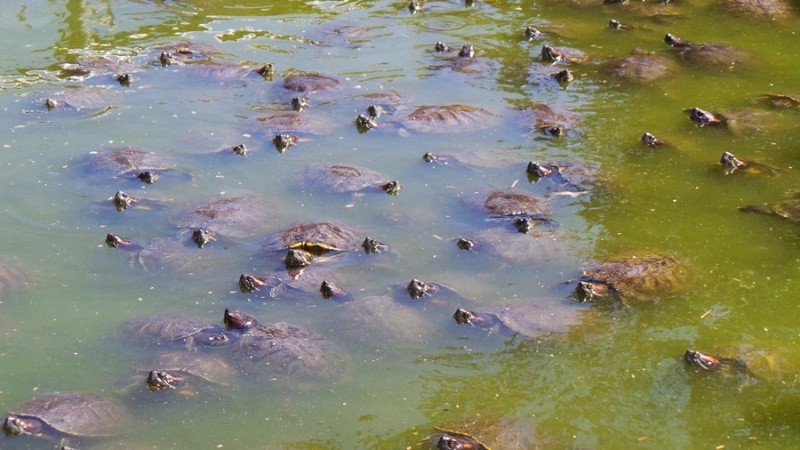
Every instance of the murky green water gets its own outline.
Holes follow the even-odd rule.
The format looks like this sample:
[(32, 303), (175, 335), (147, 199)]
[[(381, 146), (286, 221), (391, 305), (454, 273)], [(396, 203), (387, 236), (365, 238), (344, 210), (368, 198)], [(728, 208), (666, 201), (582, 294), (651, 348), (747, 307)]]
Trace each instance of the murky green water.
[[(688, 347), (708, 350), (738, 342), (787, 348), (786, 360), (798, 344), (798, 242), (796, 225), (778, 218), (738, 213), (737, 206), (778, 201), (797, 188), (798, 110), (774, 111), (753, 102), (765, 92), (800, 91), (798, 19), (772, 21), (726, 15), (715, 2), (578, 6), (562, 2), (430, 1), (420, 13), (410, 15), (405, 2), (9, 1), (3, 3), (4, 56), (0, 69), (2, 143), (2, 256), (28, 269), (30, 289), (0, 297), (0, 408), (5, 410), (44, 392), (99, 391), (123, 397), (117, 382), (148, 359), (147, 353), (120, 339), (116, 330), (130, 317), (157, 312), (182, 312), (219, 320), (225, 307), (241, 308), (263, 322), (288, 321), (317, 331), (348, 350), (353, 367), (343, 379), (314, 389), (290, 389), (276, 383), (242, 379), (222, 396), (174, 397), (131, 405), (135, 416), (127, 435), (80, 446), (106, 448), (427, 448), (420, 443), (441, 423), (476, 414), (520, 420), (544, 448), (737, 448), (752, 445), (783, 449), (800, 446), (800, 398), (793, 373), (777, 382), (694, 373), (679, 358)], [(453, 287), (465, 297), (461, 306), (447, 299), (414, 305), (425, 317), (421, 339), (397, 349), (353, 338), (360, 330), (342, 330), (333, 305), (312, 294), (299, 300), (272, 301), (236, 290), (239, 273), (265, 273), (281, 265), (256, 254), (268, 234), (298, 221), (334, 220), (391, 245), (393, 254), (358, 258), (358, 264), (332, 264), (339, 281), (360, 299), (419, 278)], [(625, 252), (671, 252), (691, 260), (695, 281), (686, 293), (650, 304), (589, 309), (569, 332), (538, 340), (491, 336), (451, 322), (454, 308), (556, 301), (570, 292), (562, 283), (579, 276), (581, 263)], [(207, 264), (190, 273), (141, 270), (123, 251), (108, 249), (102, 241), (109, 231), (142, 241), (179, 233), (169, 220), (175, 210), (206, 200), (245, 193), (268, 196), (275, 210), (253, 241), (222, 238), (204, 250)], [(552, 197), (562, 253), (521, 261), (456, 249), (453, 238), (506, 229), (508, 222), (487, 220), (473, 208), (490, 190), (510, 188)], [(709, 69), (678, 62), (675, 75), (653, 84), (631, 84), (608, 76), (601, 63), (639, 47), (676, 60), (662, 39), (668, 32), (689, 40), (730, 44), (750, 54), (748, 63)], [(258, 131), (256, 118), (290, 108), (282, 74), (300, 71), (321, 72), (338, 78), (343, 86), (334, 96), (312, 95), (308, 114), (333, 123), (324, 135), (307, 135), (284, 155), (276, 152), (268, 134)], [(184, 173), (147, 186), (130, 180), (95, 176), (80, 167), (89, 153), (119, 146), (139, 147), (176, 159)], [(297, 173), (315, 162), (355, 164), (377, 170), (402, 183), (400, 196), (328, 194), (300, 184)], [(417, 106), (458, 103), (481, 107), (504, 119), (493, 127), (461, 133), (408, 132), (398, 121)], [(274, 62), (278, 72), (272, 81), (253, 76), (225, 80), (153, 63), (160, 49), (190, 43), (210, 50), (214, 61), (252, 65)], [(601, 166), (594, 192), (576, 197), (557, 195), (564, 187), (526, 181), (525, 166), (531, 159), (581, 161)], [(579, 114), (582, 122), (561, 139), (530, 133), (515, 120), (516, 106), (537, 101)], [(711, 111), (754, 106), (774, 115), (767, 127), (742, 132), (694, 125), (683, 110), (695, 106)], [(577, 78), (566, 88), (531, 73), (544, 43), (586, 51), (592, 63), (570, 66)], [(121, 87), (110, 74), (70, 80), (62, 67), (99, 56), (140, 64), (131, 87)], [(85, 85), (106, 87), (114, 96), (97, 108), (45, 110), (42, 99)], [(365, 96), (390, 92), (402, 95), (396, 115), (378, 118), (382, 127), (360, 135), (351, 121), (371, 103)], [(457, 73), (433, 47), (440, 40), (456, 48), (471, 42), (487, 65), (476, 73)], [(726, 174), (717, 162), (723, 151), (783, 168), (777, 175)], [(119, 189), (165, 202), (117, 213), (107, 199)], [(420, 158), (425, 151), (460, 155), (475, 166), (427, 165)], [(54, 442), (21, 438), (0, 439), (1, 448), (52, 448)], [(638, 142), (644, 130), (670, 141), (672, 146), (652, 150)], [(210, 153), (241, 142), (251, 150), (245, 158)], [(524, 40), (526, 24), (551, 32), (545, 40)], [(636, 28), (617, 33), (606, 26), (611, 17)]]

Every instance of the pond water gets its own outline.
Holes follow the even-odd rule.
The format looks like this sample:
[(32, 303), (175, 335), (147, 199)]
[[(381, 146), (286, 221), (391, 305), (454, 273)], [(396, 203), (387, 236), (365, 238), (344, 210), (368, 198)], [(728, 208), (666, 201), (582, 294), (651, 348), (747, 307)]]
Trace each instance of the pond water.
[[(4, 410), (48, 392), (102, 392), (127, 404), (133, 416), (122, 437), (71, 441), (80, 448), (427, 448), (436, 427), (467, 417), (503, 418), (532, 439), (524, 448), (738, 448), (749, 444), (781, 449), (800, 447), (800, 392), (796, 375), (800, 286), (796, 224), (778, 217), (738, 212), (739, 206), (782, 201), (797, 191), (798, 109), (775, 109), (755, 99), (766, 93), (800, 92), (798, 14), (774, 20), (730, 14), (717, 1), (607, 4), (597, 1), (428, 1), (413, 15), (404, 1), (283, 1), (9, 0), (3, 4), (4, 57), (0, 67), (0, 125), (2, 129), (2, 258), (21, 281), (0, 296), (0, 407)], [(287, 322), (313, 330), (345, 350), (346, 375), (311, 386), (245, 374), (210, 394), (152, 396), (134, 401), (121, 383), (157, 353), (119, 332), (128, 319), (154, 313), (184, 313), (220, 322), (225, 308), (240, 308), (263, 323)], [(262, 291), (244, 295), (236, 286), (240, 274), (282, 271), (281, 254), (263, 252), (271, 234), (300, 222), (333, 221), (390, 245), (391, 252), (350, 255), (315, 263), (359, 301), (378, 295), (394, 296), (373, 324), (314, 292), (274, 300)], [(254, 195), (270, 203), (251, 233), (224, 235), (192, 255), (192, 265), (172, 270), (103, 243), (109, 231), (141, 243), (188, 234), (176, 226), (177, 212), (217, 198)], [(680, 290), (652, 301), (580, 305), (569, 297), (584, 264), (616, 255), (675, 254), (689, 262), (691, 277)], [(286, 153), (278, 153), (261, 118), (291, 109), (293, 93), (282, 87), (286, 75), (319, 72), (340, 81), (335, 91), (308, 93), (311, 105), (299, 114), (315, 121)], [(534, 304), (555, 317), (545, 326), (558, 331), (534, 339), (454, 324), (453, 310)], [(547, 197), (554, 209), (537, 245), (521, 238), (507, 218), (487, 217), (480, 204), (495, 189)], [(379, 191), (333, 194), (302, 175), (313, 164), (346, 164), (370, 168), (403, 185), (396, 197)], [(681, 358), (688, 347), (709, 352), (739, 343), (769, 350), (769, 361), (784, 361), (788, 374), (763, 361), (747, 376), (690, 370)], [(127, 147), (142, 149), (172, 160), (178, 168), (151, 185), (91, 167), (98, 151)], [(674, 63), (667, 77), (650, 83), (624, 80), (609, 74), (607, 61), (629, 55), (637, 47)], [(470, 126), (419, 130), (403, 119), (423, 105), (468, 105), (489, 112)], [(731, 45), (749, 56), (738, 62), (712, 65), (684, 60), (662, 40), (667, 32), (691, 41)], [(524, 169), (530, 161), (574, 161), (596, 170), (589, 185), (529, 180)], [(543, 103), (571, 118), (562, 137), (546, 136), (525, 120), (524, 108)], [(759, 114), (718, 127), (696, 125), (685, 112), (694, 106), (713, 112), (752, 107)], [(587, 54), (587, 61), (546, 65), (539, 59), (543, 44)], [(455, 290), (410, 302), (403, 288), (414, 277)], [(726, 173), (719, 160), (724, 151), (777, 168)], [(388, 105), (376, 128), (359, 134), (354, 122), (373, 102)], [(61, 441), (17, 437), (0, 439), (0, 448), (53, 448)], [(119, 189), (143, 200), (119, 213), (109, 199)], [(266, 63), (276, 66), (272, 78), (230, 69), (235, 65), (257, 68)], [(456, 60), (457, 50), (469, 42), (478, 52), (471, 65)], [(671, 143), (649, 148), (638, 140), (646, 130)], [(567, 66), (576, 78), (562, 86), (549, 75)], [(160, 52), (172, 52), (186, 64), (160, 65)], [(456, 248), (458, 236), (479, 242), (472, 252)], [(422, 161), (426, 151), (452, 158), (445, 164)], [(529, 24), (548, 33), (530, 41), (523, 32)], [(129, 87), (114, 80), (120, 72), (135, 75)], [(613, 18), (634, 28), (615, 31), (606, 25)], [(250, 150), (244, 157), (225, 150), (241, 143)], [(446, 54), (433, 51), (439, 40), (456, 49)], [(60, 99), (68, 105), (47, 110), (46, 99)], [(228, 66), (221, 71), (203, 70), (205, 62)]]

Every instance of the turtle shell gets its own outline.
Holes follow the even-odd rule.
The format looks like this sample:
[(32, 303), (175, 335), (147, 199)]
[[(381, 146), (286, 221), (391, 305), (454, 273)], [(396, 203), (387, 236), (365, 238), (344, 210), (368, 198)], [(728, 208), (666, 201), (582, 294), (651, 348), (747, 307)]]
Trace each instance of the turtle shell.
[(724, 9), (730, 12), (750, 18), (754, 18), (772, 20), (794, 17), (795, 13), (791, 3), (785, 0), (722, 0), (721, 3)]
[(749, 60), (749, 56), (743, 52), (731, 46), (708, 43), (686, 46), (673, 49), (679, 57), (679, 58), (688, 63), (700, 66), (709, 67), (729, 67), (738, 64), (744, 63)]
[(800, 199), (789, 199), (772, 204), (751, 205), (740, 207), (739, 210), (743, 212), (755, 212), (764, 214), (775, 215), (793, 221), (800, 221)]
[(286, 76), (283, 85), (285, 89), (295, 92), (302, 93), (307, 93), (319, 91), (326, 91), (335, 89), (339, 87), (339, 81), (331, 77), (316, 73), (303, 73)]
[(672, 60), (658, 56), (641, 54), (638, 54), (612, 60), (605, 64), (606, 71), (613, 77), (628, 82), (645, 84), (668, 78), (676, 72), (676, 65)]
[(10, 410), (12, 414), (23, 418), (28, 417), (38, 419), (57, 431), (68, 435), (90, 437), (112, 436), (121, 432), (129, 423), (128, 413), (117, 403), (100, 395), (84, 393), (54, 393), (37, 397)]
[(584, 269), (583, 274), (584, 279), (605, 284), (623, 299), (644, 300), (652, 300), (671, 295), (680, 289), (688, 277), (688, 268), (685, 261), (673, 255), (662, 255), (654, 254), (650, 255), (617, 258), (593, 264)]
[(119, 177), (128, 175), (132, 177), (136, 174), (144, 172), (161, 172), (178, 170), (175, 162), (153, 152), (131, 147), (125, 147), (92, 152), (87, 157), (84, 164), (88, 172), (103, 176)]
[(211, 321), (203, 318), (177, 313), (159, 313), (132, 318), (123, 324), (121, 330), (125, 337), (130, 337), (154, 346), (175, 345), (192, 346), (199, 343), (196, 338), (206, 334), (221, 333), (225, 330), (217, 326)]
[(524, 127), (535, 133), (542, 134), (553, 137), (559, 137), (563, 131), (573, 130), (579, 121), (574, 114), (562, 111), (559, 111), (555, 108), (542, 103), (538, 103), (531, 105), (525, 106), (520, 109), (522, 117), (521, 121)]
[(412, 131), (424, 133), (445, 133), (476, 130), (486, 128), (496, 124), (499, 117), (482, 108), (457, 104), (452, 105), (420, 106), (408, 115), (404, 122), (405, 127)]
[(379, 172), (364, 167), (345, 165), (310, 165), (303, 170), (300, 177), (309, 188), (319, 189), (336, 193), (355, 192), (367, 190), (373, 190), (378, 193), (382, 190), (381, 186), (391, 181), (391, 178)]
[(271, 238), (268, 247), (279, 249), (299, 248), (310, 252), (319, 255), (334, 251), (347, 251), (356, 249), (360, 242), (355, 233), (350, 229), (328, 222), (317, 222), (313, 223), (303, 223), (297, 224), (284, 231), (278, 233)]
[(119, 93), (111, 88), (97, 87), (88, 87), (80, 86), (43, 97), (36, 98), (36, 111), (49, 110), (54, 111), (58, 110), (93, 111), (104, 111), (110, 109), (118, 99)]
[[(474, 236), (478, 246), (485, 246), (490, 252), (510, 261), (532, 263), (565, 264), (573, 261), (574, 247), (578, 243), (570, 241), (560, 230), (547, 229), (549, 224), (538, 224), (534, 221), (534, 228), (527, 232), (520, 232), (511, 223), (503, 226), (489, 228), (481, 231)], [(540, 232), (537, 227), (544, 228)]]
[(372, 296), (338, 305), (331, 314), (331, 329), (349, 341), (365, 346), (371, 350), (392, 351), (400, 351), (411, 346), (424, 344), (435, 329), (419, 309), (396, 301), (390, 296)]
[[(533, 425), (514, 419), (506, 417), (498, 418), (477, 415), (459, 419), (453, 422), (444, 424), (435, 428), (441, 432), (430, 437), (435, 448), (469, 448), (475, 450), (525, 450), (537, 447), (537, 439)], [(447, 446), (447, 436), (462, 438), (471, 445), (462, 447), (456, 446)]]
[(724, 118), (725, 125), (734, 133), (745, 135), (756, 133), (767, 133), (776, 130), (780, 123), (780, 112), (755, 108), (737, 108), (735, 109), (721, 110), (717, 113)]
[(772, 93), (762, 95), (756, 98), (757, 101), (763, 102), (775, 108), (782, 109), (795, 109), (800, 108), (800, 93)]
[(308, 382), (335, 380), (343, 375), (348, 358), (338, 347), (321, 336), (307, 329), (285, 323), (275, 323), (267, 325), (261, 325), (251, 328), (242, 334), (236, 346), (236, 352), (243, 358), (243, 369), (248, 375), (262, 374), (272, 379)]
[(252, 195), (247, 195), (236, 197), (228, 197), (214, 200), (191, 207), (187, 210), (174, 215), (170, 218), (170, 222), (176, 226), (183, 228), (196, 229), (208, 229), (220, 235), (238, 238), (248, 237), (263, 231), (272, 216), (269, 203), (263, 198)]
[(774, 342), (768, 342), (755, 345), (747, 343), (736, 344), (720, 347), (714, 354), (724, 359), (729, 358), (733, 361), (737, 361), (743, 364), (749, 374), (765, 381), (794, 383), (797, 378), (797, 374), (800, 370), (800, 355), (797, 351), (784, 343)]
[(256, 118), (258, 130), (270, 136), (276, 135), (297, 133), (298, 134), (323, 135), (330, 134), (334, 128), (330, 122), (311, 115), (294, 111), (287, 111), (274, 113), (268, 116)]
[(222, 385), (229, 385), (231, 381), (235, 376), (235, 370), (224, 360), (206, 353), (192, 352), (177, 352), (173, 353), (169, 353), (158, 356), (150, 365), (149, 370), (162, 370), (198, 379), (211, 384)]
[(578, 307), (572, 302), (566, 302), (562, 299), (550, 298), (541, 298), (526, 304), (492, 307), (480, 310), (476, 313), (482, 317), (489, 315), (495, 321), (515, 334), (535, 339), (555, 333), (563, 333), (569, 331), (570, 327), (580, 324), (583, 309)]
[(490, 192), (483, 203), (486, 214), (497, 217), (518, 216), (544, 216), (552, 213), (553, 209), (552, 203), (546, 199), (525, 193), (516, 191), (508, 191), (504, 190)]

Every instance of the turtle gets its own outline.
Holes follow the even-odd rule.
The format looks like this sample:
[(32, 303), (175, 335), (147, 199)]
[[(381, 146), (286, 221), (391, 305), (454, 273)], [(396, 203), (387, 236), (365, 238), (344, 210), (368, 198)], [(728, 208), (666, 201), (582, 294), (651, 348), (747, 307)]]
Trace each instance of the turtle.
[(238, 285), (241, 292), (248, 294), (254, 293), (262, 298), (277, 300), (293, 299), (307, 301), (311, 293), (320, 295), (325, 299), (330, 299), (337, 302), (346, 302), (352, 299), (351, 294), (333, 281), (337, 276), (332, 273), (315, 267), (311, 269), (298, 271), (289, 269), (285, 271), (271, 273), (264, 276), (260, 276), (244, 273), (239, 276)]
[(581, 192), (590, 191), (595, 183), (600, 168), (597, 164), (586, 162), (580, 162), (563, 160), (540, 163), (530, 160), (526, 166), (526, 172), (529, 182), (533, 183), (537, 183), (543, 180), (550, 181), (560, 188), (564, 188)]
[(800, 221), (800, 194), (796, 193), (792, 193), (789, 199), (770, 204), (756, 204), (743, 206), (737, 209), (742, 212), (767, 214), (768, 215), (775, 215), (793, 222), (797, 222)]
[(768, 176), (775, 175), (780, 172), (780, 169), (769, 164), (753, 161), (745, 161), (739, 159), (731, 153), (726, 151), (723, 154), (720, 159), (720, 163), (725, 169), (725, 174), (728, 175), (735, 173), (737, 170), (739, 173), (760, 174)]
[(296, 111), (282, 111), (265, 116), (256, 118), (256, 126), (259, 132), (263, 133), (272, 139), (273, 136), (286, 134), (291, 135), (296, 134), (319, 135), (326, 135), (331, 133), (334, 128), (330, 122), (324, 119), (314, 116)]
[(790, 2), (786, 0), (721, 0), (720, 2), (723, 9), (734, 14), (744, 16), (749, 19), (754, 18), (768, 20), (785, 19), (795, 17), (795, 13), (794, 8)]
[(552, 202), (547, 199), (516, 190), (497, 190), (489, 193), (483, 202), (483, 208), (486, 214), (493, 218), (503, 217), (522, 216), (536, 218), (542, 218), (552, 213), (553, 209)]
[(412, 131), (422, 133), (444, 133), (470, 131), (487, 128), (494, 125), (498, 122), (499, 116), (479, 107), (456, 104), (451, 105), (421, 106), (410, 113), (403, 122), (404, 127)]
[(781, 116), (780, 112), (757, 108), (743, 107), (737, 108), (720, 110), (715, 114), (722, 120), (724, 125), (734, 134), (747, 135), (760, 133), (762, 134), (772, 132), (777, 130), (781, 123)]
[(492, 417), (481, 415), (468, 416), (434, 427), (437, 432), (428, 438), (433, 449), (442, 450), (525, 450), (537, 447), (538, 440), (533, 425), (520, 420), (507, 417)]
[(180, 69), (181, 73), (186, 73), (192, 77), (217, 82), (227, 82), (239, 80), (243, 80), (250, 75), (259, 75), (267, 77), (274, 73), (274, 68), (269, 67), (272, 65), (257, 65), (253, 67), (249, 67), (245, 65), (226, 62), (220, 62), (205, 60), (204, 61), (187, 64)]
[(311, 164), (302, 169), (299, 177), (309, 189), (326, 191), (335, 193), (374, 192), (384, 191), (389, 194), (397, 194), (401, 188), (398, 182), (379, 172), (364, 167), (339, 164)]
[(25, 291), (35, 283), (30, 276), (27, 269), (23, 265), (16, 261), (5, 258), (0, 258), (0, 299)]
[(245, 194), (247, 195), (220, 198), (192, 206), (171, 216), (169, 220), (175, 226), (186, 229), (208, 229), (219, 235), (235, 238), (245, 238), (260, 233), (268, 226), (273, 215), (273, 210), (269, 201), (262, 197), (255, 195)]
[[(146, 373), (144, 384), (149, 391), (178, 391), (183, 395), (192, 396), (205, 389), (229, 386), (235, 377), (235, 371), (226, 360), (216, 355), (198, 352), (173, 352), (160, 355), (143, 370), (138, 372)], [(138, 381), (142, 381), (140, 376)]]
[(366, 297), (337, 305), (329, 316), (331, 332), (342, 337), (346, 340), (366, 347), (370, 350), (379, 350), (383, 352), (393, 352), (402, 351), (411, 347), (424, 344), (435, 330), (423, 311), (416, 307), (398, 302), (389, 296), (379, 295)]
[[(443, 64), (433, 67), (437, 69), (444, 68), (448, 68), (455, 72), (471, 74), (482, 73), (492, 69), (494, 65), (486, 60), (476, 58), (476, 52), (475, 47), (471, 44), (465, 44), (460, 50), (457, 56), (449, 58)], [(444, 48), (436, 51), (448, 51)]]
[(676, 64), (671, 60), (667, 58), (650, 54), (640, 49), (635, 49), (633, 54), (622, 58), (617, 58), (607, 62), (604, 65), (605, 70), (611, 76), (622, 81), (641, 84), (648, 84), (668, 78), (672, 76), (676, 73)]
[(575, 115), (569, 112), (564, 111), (560, 111), (553, 107), (542, 103), (529, 104), (517, 109), (520, 116), (520, 122), (528, 129), (537, 134), (552, 137), (559, 137), (563, 136), (576, 127), (579, 121)]
[[(498, 256), (504, 260), (520, 263), (540, 263), (555, 264), (569, 262), (573, 262), (571, 255), (574, 250), (570, 247), (578, 245), (565, 238), (564, 233), (553, 228), (557, 226), (552, 222), (544, 222), (527, 218), (518, 218), (519, 223), (511, 222), (498, 227), (491, 227), (477, 233), (474, 237), (481, 246), (482, 252)], [(525, 223), (528, 227), (522, 227)]]
[(733, 67), (738, 64), (746, 63), (750, 59), (748, 55), (742, 51), (732, 46), (712, 43), (706, 43), (696, 44), (682, 39), (668, 33), (665, 38), (665, 42), (672, 47), (675, 54), (683, 61), (693, 65), (713, 68), (716, 67), (724, 67), (728, 68)]
[(77, 86), (72, 88), (43, 96), (37, 97), (32, 109), (23, 111), (26, 113), (37, 113), (47, 111), (75, 111), (79, 112), (84, 111), (94, 115), (98, 115), (110, 110), (114, 104), (118, 101), (119, 93), (107, 87), (81, 86)]
[(121, 335), (126, 339), (132, 339), (156, 347), (172, 347), (194, 348), (206, 346), (223, 346), (231, 344), (235, 336), (213, 322), (203, 318), (180, 313), (158, 313), (131, 318), (121, 325)]
[(783, 342), (777, 341), (762, 341), (754, 343), (738, 343), (719, 346), (710, 353), (701, 352), (690, 348), (685, 352), (684, 359), (690, 367), (700, 371), (721, 372), (728, 376), (743, 376), (760, 380), (785, 384), (793, 384), (797, 382), (797, 374), (800, 369), (800, 355), (797, 350)]
[(795, 93), (787, 92), (785, 93), (772, 93), (764, 94), (756, 98), (757, 101), (765, 103), (768, 105), (777, 109), (800, 109), (800, 93)]
[(117, 77), (121, 74), (131, 74), (145, 70), (146, 66), (134, 63), (131, 57), (127, 56), (116, 56), (106, 54), (102, 55), (93, 55), (82, 57), (76, 62), (63, 63), (59, 72), (59, 77), (75, 81), (82, 81), (99, 76), (112, 76)]
[(552, 298), (540, 298), (525, 303), (510, 305), (486, 307), (470, 310), (459, 307), (453, 315), (457, 325), (468, 324), (494, 332), (499, 332), (505, 334), (511, 333), (515, 335), (536, 339), (555, 333), (566, 333), (572, 326), (579, 325), (583, 309), (575, 307), (574, 302), (566, 302), (562, 299)]
[(191, 178), (191, 171), (179, 168), (176, 162), (169, 158), (143, 149), (132, 147), (122, 147), (90, 152), (81, 163), (85, 173), (97, 176), (137, 180), (149, 184), (157, 180), (158, 174), (173, 174), (183, 177)]
[(272, 249), (303, 249), (319, 256), (332, 252), (338, 252), (349, 251), (357, 249), (360, 242), (355, 232), (347, 227), (328, 222), (303, 222), (294, 225), (283, 231), (276, 233), (270, 237), (266, 247)]
[(284, 80), (283, 87), (291, 92), (305, 94), (323, 91), (329, 91), (337, 89), (341, 83), (337, 79), (317, 73), (299, 73), (288, 75)]
[(301, 384), (334, 381), (345, 374), (350, 359), (339, 347), (313, 331), (291, 324), (281, 322), (251, 327), (243, 331), (234, 348), (235, 353), (240, 357), (242, 370), (247, 377), (260, 374), (271, 380), (300, 383)]
[(651, 147), (655, 147), (668, 146), (670, 145), (669, 141), (659, 138), (648, 132), (646, 132), (641, 136), (640, 141), (645, 145)]
[(681, 289), (688, 280), (689, 276), (689, 268), (687, 262), (678, 256), (667, 254), (646, 254), (639, 256), (628, 256), (608, 259), (598, 263), (593, 263), (586, 266), (574, 292), (575, 299), (584, 302), (613, 298), (618, 298), (624, 303), (631, 301), (643, 301), (663, 299), (673, 295)]
[(128, 412), (114, 400), (98, 394), (88, 393), (52, 393), (40, 396), (8, 410), (12, 414), (3, 421), (3, 429), (8, 436), (21, 435), (51, 436), (56, 437), (60, 435), (83, 437), (105, 437), (120, 434), (129, 424), (131, 419)]
[[(125, 238), (113, 233), (108, 233), (105, 240), (108, 247), (129, 251), (131, 255), (130, 266), (135, 267), (141, 266), (145, 271), (154, 273), (166, 270), (174, 272), (185, 272), (189, 273), (213, 269), (213, 259), (208, 252), (198, 253), (197, 248), (202, 248), (211, 240), (215, 240), (215, 233), (205, 229), (194, 229), (191, 238), (155, 238), (146, 243), (139, 243), (133, 240)], [(218, 255), (219, 251), (212, 253)]]

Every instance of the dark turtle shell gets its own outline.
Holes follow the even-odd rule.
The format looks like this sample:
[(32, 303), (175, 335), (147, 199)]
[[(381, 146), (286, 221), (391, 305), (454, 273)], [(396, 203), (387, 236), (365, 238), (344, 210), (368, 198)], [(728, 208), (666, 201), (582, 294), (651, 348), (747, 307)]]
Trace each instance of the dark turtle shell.
[(776, 215), (794, 222), (800, 221), (800, 199), (793, 198), (770, 204), (757, 204), (744, 206), (739, 208), (739, 211), (746, 212), (753, 212), (771, 215)]
[(791, 18), (796, 16), (795, 11), (791, 3), (785, 0), (720, 0), (724, 9), (732, 13), (750, 18), (754, 18), (770, 20)]
[(681, 289), (688, 278), (688, 266), (684, 260), (674, 255), (668, 255), (650, 254), (652, 255), (635, 256), (609, 259), (603, 262), (591, 264), (584, 269), (582, 281), (577, 292), (579, 300), (591, 300), (592, 295), (582, 296), (585, 288), (591, 289), (599, 287), (601, 291), (593, 291), (598, 297), (609, 296), (616, 296), (624, 300), (652, 300), (668, 297)]
[(157, 371), (164, 371), (181, 378), (188, 383), (191, 379), (215, 385), (229, 385), (235, 377), (235, 371), (223, 358), (205, 353), (195, 352), (175, 352), (159, 355), (147, 368), (148, 372)]
[(388, 176), (368, 168), (346, 165), (320, 165), (314, 164), (306, 167), (299, 176), (310, 189), (317, 189), (337, 193), (346, 193), (364, 191), (385, 192), (384, 187), (393, 180)]
[(559, 264), (575, 264), (573, 255), (578, 245), (577, 241), (571, 240), (560, 230), (553, 229), (551, 223), (532, 220), (532, 229), (526, 232), (522, 231), (513, 224), (509, 223), (502, 226), (489, 228), (481, 231), (473, 237), (483, 250), (507, 260), (519, 263), (536, 263)]
[(240, 338), (234, 350), (243, 358), (243, 369), (247, 375), (261, 374), (273, 379), (302, 382), (331, 381), (343, 376), (349, 361), (346, 355), (335, 345), (321, 336), (307, 329), (285, 323), (275, 323), (273, 324), (256, 326), (245, 331)]
[(748, 55), (732, 46), (719, 44), (707, 43), (701, 44), (692, 44), (680, 47), (676, 47), (673, 49), (680, 59), (690, 64), (711, 68), (716, 67), (732, 67), (738, 64), (746, 63), (750, 59)]
[(409, 114), (404, 122), (404, 126), (412, 131), (424, 133), (443, 133), (478, 130), (497, 124), (499, 117), (482, 108), (457, 104), (451, 105), (421, 106)]
[(272, 214), (272, 210), (268, 201), (264, 198), (253, 195), (247, 195), (236, 197), (227, 197), (214, 200), (191, 207), (185, 211), (177, 213), (170, 218), (170, 222), (178, 227), (192, 229), (206, 229), (214, 232), (219, 235), (237, 238), (248, 237), (263, 231), (269, 225)]
[(121, 329), (124, 338), (129, 338), (155, 346), (174, 345), (188, 347), (193, 347), (199, 345), (207, 345), (222, 344), (228, 341), (223, 329), (207, 319), (179, 313), (159, 313), (132, 318), (125, 322)]
[(726, 376), (743, 375), (757, 378), (762, 380), (781, 383), (793, 383), (800, 368), (800, 355), (797, 350), (784, 342), (776, 341), (768, 341), (756, 344), (746, 343), (739, 343), (718, 347), (711, 353), (706, 353), (691, 349), (685, 353), (684, 360), (691, 366), (699, 370), (723, 372)]
[(757, 97), (756, 100), (778, 109), (796, 109), (800, 108), (800, 93), (769, 93)]
[(522, 126), (534, 133), (551, 137), (561, 137), (569, 131), (574, 129), (579, 122), (577, 118), (574, 114), (564, 111), (560, 111), (555, 108), (542, 103), (531, 104), (520, 108)]
[(299, 93), (307, 93), (332, 90), (338, 88), (340, 83), (337, 79), (317, 73), (302, 73), (287, 76), (284, 81), (283, 85), (285, 89)]
[(68, 435), (90, 437), (112, 436), (121, 432), (129, 423), (128, 413), (121, 405), (101, 395), (85, 393), (54, 393), (40, 396), (20, 405), (10, 409), (10, 413), (20, 419), (32, 418), (39, 420), (58, 432)]
[(777, 130), (781, 123), (781, 115), (779, 111), (775, 111), (763, 109), (743, 107), (718, 111), (718, 114), (722, 119), (727, 128), (736, 134), (746, 135), (760, 133), (769, 133)]
[(109, 110), (115, 103), (118, 99), (119, 95), (117, 91), (108, 88), (100, 87), (84, 87), (82, 86), (58, 92), (50, 95), (36, 98), (35, 111), (25, 111), (29, 112), (65, 110), (84, 111), (100, 113)]
[(497, 217), (519, 216), (538, 217), (549, 215), (553, 210), (553, 205), (549, 200), (519, 191), (508, 191), (507, 190), (490, 192), (483, 203), (487, 215)]

